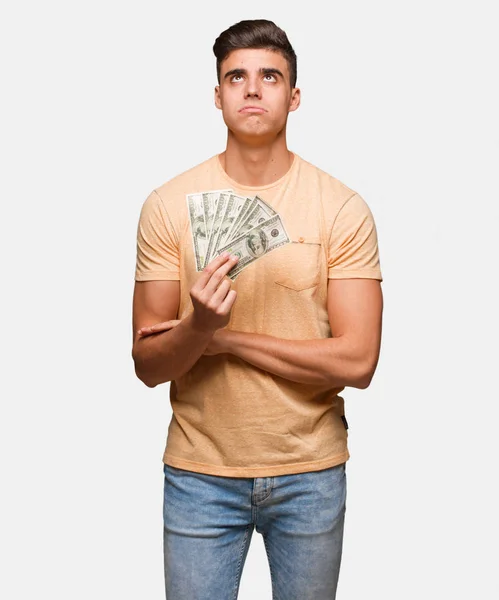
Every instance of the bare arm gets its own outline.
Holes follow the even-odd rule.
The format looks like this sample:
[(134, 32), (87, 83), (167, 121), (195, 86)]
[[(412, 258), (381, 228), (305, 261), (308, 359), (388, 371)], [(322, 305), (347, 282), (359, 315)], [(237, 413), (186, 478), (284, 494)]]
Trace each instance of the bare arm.
[(335, 387), (351, 386), (361, 389), (368, 387), (375, 371), (379, 356), (381, 338), (382, 310), (383, 304), (381, 286), (377, 279), (330, 279), (328, 286), (328, 314), (333, 337), (319, 340), (289, 340), (266, 335), (232, 331), (216, 332), (224, 335), (221, 350), (231, 353), (262, 369), (293, 381)]
[(338, 338), (311, 340), (290, 340), (262, 334), (254, 334), (245, 332), (229, 331), (224, 342), (226, 351), (266, 371), (292, 381), (322, 386), (326, 389), (346, 386), (361, 387), (362, 372), (360, 363), (356, 359), (345, 340)]
[(154, 387), (161, 383), (175, 379), (190, 369), (197, 360), (203, 353), (211, 338), (214, 333), (198, 331), (193, 326), (191, 315), (183, 320), (181, 324), (173, 329), (146, 337), (142, 337), (137, 333), (138, 328), (148, 325), (159, 319), (168, 319), (175, 318), (177, 313), (180, 286), (179, 281), (145, 281), (135, 283), (133, 319), (134, 339), (132, 353), (137, 377), (149, 387)]
[(152, 334), (145, 337), (139, 334), (139, 329), (160, 321), (176, 319), (179, 305), (180, 285), (178, 281), (148, 281), (135, 283), (133, 303), (133, 339), (132, 356), (138, 378), (150, 387), (179, 378), (189, 370), (204, 352), (216, 330), (226, 325), (230, 317), (230, 311), (235, 300), (236, 292), (230, 289), (230, 280), (224, 276), (234, 265), (236, 261), (224, 256), (218, 256), (208, 265), (190, 292), (195, 310), (173, 329)]
[(375, 279), (330, 279), (328, 286), (328, 314), (333, 337), (319, 340), (288, 340), (266, 335), (238, 332), (218, 332), (225, 334), (222, 343), (226, 351), (231, 353), (262, 369), (293, 381), (336, 387), (348, 386), (363, 389), (368, 387), (375, 371), (379, 356), (381, 337), (382, 311), (383, 302), (380, 282)]
[[(380, 350), (383, 301), (380, 281), (371, 279), (330, 279), (328, 287), (328, 314), (333, 337), (319, 340), (289, 340), (267, 335), (225, 330), (220, 330), (215, 333), (205, 349), (205, 354), (231, 353), (266, 371), (296, 382), (323, 385), (325, 389), (348, 386), (363, 389), (368, 387), (376, 369)], [(151, 331), (158, 331), (167, 327), (180, 327), (182, 322), (177, 324), (158, 323)]]

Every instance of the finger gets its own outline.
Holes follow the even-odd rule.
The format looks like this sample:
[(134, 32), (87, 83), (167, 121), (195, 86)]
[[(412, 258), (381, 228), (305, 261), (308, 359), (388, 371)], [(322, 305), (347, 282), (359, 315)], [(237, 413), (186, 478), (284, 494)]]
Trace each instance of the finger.
[(143, 337), (151, 334), (151, 332), (150, 327), (144, 327), (138, 330), (137, 331), (137, 335), (141, 336)]
[(153, 326), (147, 326), (149, 327), (144, 327), (138, 330), (138, 335), (144, 337), (150, 335), (157, 332), (153, 329)]
[(170, 329), (174, 327), (180, 323), (180, 320), (169, 320), (169, 321), (158, 323), (151, 326), (147, 326), (142, 328), (138, 330), (138, 335), (150, 335), (150, 334)]
[(231, 280), (227, 278), (222, 281), (219, 286), (216, 290), (211, 299), (211, 302), (217, 306), (222, 303), (231, 287)]
[(228, 314), (229, 313), (236, 299), (237, 294), (236, 290), (231, 289), (233, 290), (230, 290), (225, 299), (220, 305), (220, 309), (223, 310), (224, 314)]
[(234, 267), (238, 260), (238, 256), (230, 256), (228, 260), (221, 265), (213, 274), (205, 286), (205, 290), (210, 296), (215, 293), (220, 283), (225, 277), (230, 270)]
[(169, 329), (176, 327), (181, 321), (182, 320), (169, 320), (169, 321), (158, 323), (151, 326), (150, 325), (150, 330), (153, 332), (163, 331)]
[(228, 261), (230, 254), (231, 253), (225, 252), (220, 255), (214, 258), (202, 271), (202, 273), (197, 282), (195, 286), (202, 290), (206, 285), (210, 279), (213, 273), (222, 265)]

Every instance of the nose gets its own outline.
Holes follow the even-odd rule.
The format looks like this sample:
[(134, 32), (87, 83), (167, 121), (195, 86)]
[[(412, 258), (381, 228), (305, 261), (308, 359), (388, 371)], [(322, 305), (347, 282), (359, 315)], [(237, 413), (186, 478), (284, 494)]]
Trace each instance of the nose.
[(245, 91), (245, 98), (256, 97), (261, 99), (261, 84), (258, 76), (254, 77), (248, 77), (246, 86)]

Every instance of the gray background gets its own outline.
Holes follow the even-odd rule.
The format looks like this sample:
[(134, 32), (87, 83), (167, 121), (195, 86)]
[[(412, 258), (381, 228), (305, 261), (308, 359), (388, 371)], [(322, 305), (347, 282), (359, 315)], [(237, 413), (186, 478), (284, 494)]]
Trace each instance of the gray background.
[[(302, 105), (288, 120), (288, 147), (362, 194), (377, 221), (385, 303), (382, 355), (370, 388), (344, 390), (349, 425), (348, 507), (338, 599), (498, 599), (497, 575), (497, 411), (497, 273), (498, 185), (497, 3), (489, 2), (308, 1), (291, 7), (289, 2), (213, 3), (87, 1), (2, 3), (0, 29), (2, 58), (1, 131), (2, 314), (4, 323), (0, 428), (2, 488), (0, 519), (2, 566), (0, 596), (10, 599), (162, 599), (162, 453), (171, 412), (167, 384), (149, 390), (135, 377), (131, 357), (131, 314), (137, 221), (142, 203), (152, 189), (225, 148), (226, 128), (214, 104), (215, 62), (211, 47), (220, 32), (243, 18), (269, 18), (285, 29), (297, 53)], [(239, 599), (271, 598), (269, 570), (261, 536), (254, 534), (241, 582)]]

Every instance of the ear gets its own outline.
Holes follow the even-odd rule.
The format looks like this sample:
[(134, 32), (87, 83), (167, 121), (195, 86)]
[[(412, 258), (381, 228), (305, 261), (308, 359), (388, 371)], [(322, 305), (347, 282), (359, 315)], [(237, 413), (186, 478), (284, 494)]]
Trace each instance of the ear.
[(222, 108), (221, 104), (220, 91), (220, 86), (218, 85), (214, 87), (215, 99), (215, 107), (221, 110)]
[(301, 101), (301, 92), (299, 88), (293, 88), (288, 111), (289, 112), (295, 111), (299, 106)]

